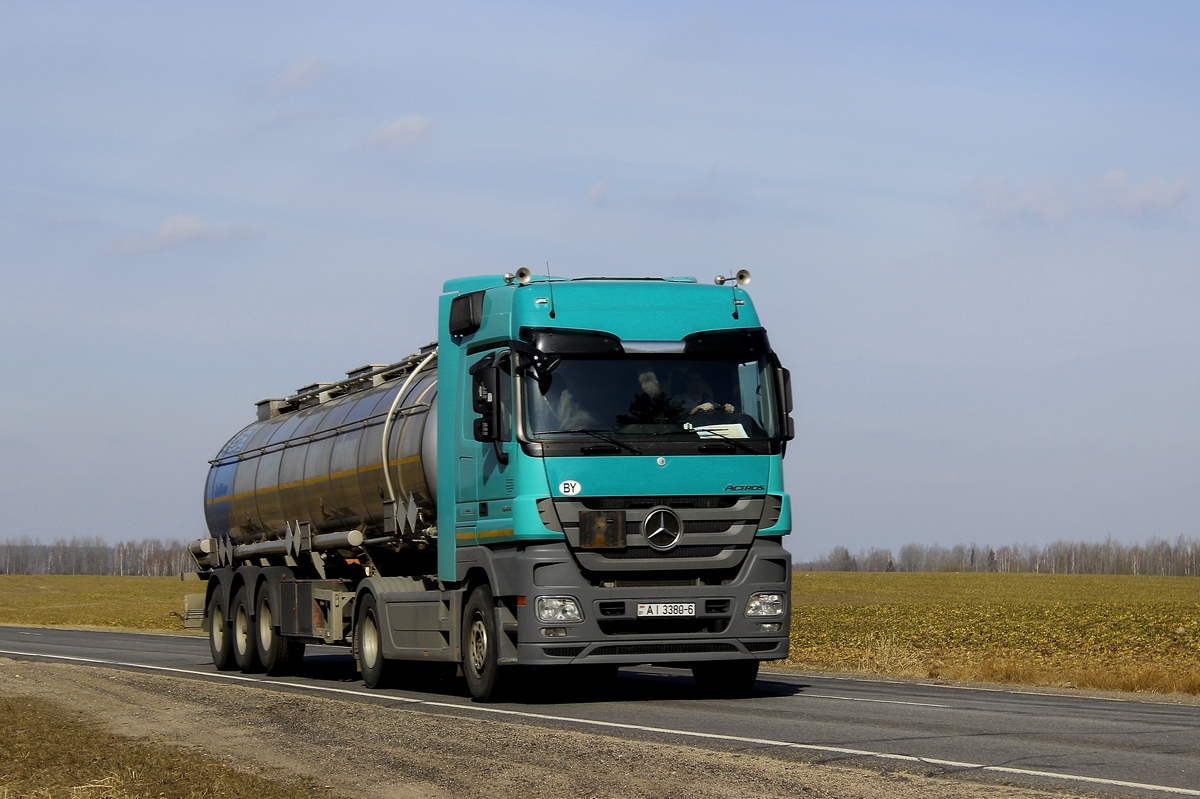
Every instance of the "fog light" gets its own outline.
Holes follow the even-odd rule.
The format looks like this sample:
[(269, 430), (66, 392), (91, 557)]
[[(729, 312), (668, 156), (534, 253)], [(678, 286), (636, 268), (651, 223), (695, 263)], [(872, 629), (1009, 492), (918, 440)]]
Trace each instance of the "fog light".
[(745, 609), (745, 617), (769, 617), (782, 615), (785, 607), (785, 595), (778, 593), (756, 593), (750, 597)]
[(772, 623), (763, 623), (759, 625), (761, 630), (765, 632), (779, 632), (782, 628), (782, 623), (778, 622), (774, 622)]
[(560, 597), (549, 596), (551, 597), (536, 597), (536, 612), (538, 620), (542, 622), (578, 622), (584, 618), (578, 601), (573, 597), (558, 596)]
[(567, 634), (567, 629), (564, 627), (549, 627), (541, 629), (541, 635), (544, 637), (565, 637)]

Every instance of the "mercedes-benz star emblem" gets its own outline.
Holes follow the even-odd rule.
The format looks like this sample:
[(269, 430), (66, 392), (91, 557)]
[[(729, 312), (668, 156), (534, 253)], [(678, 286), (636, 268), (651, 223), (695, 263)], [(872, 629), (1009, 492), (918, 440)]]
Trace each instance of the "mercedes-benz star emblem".
[(647, 543), (653, 548), (660, 551), (666, 551), (676, 547), (682, 535), (682, 521), (674, 511), (663, 506), (651, 509), (643, 523), (643, 534)]

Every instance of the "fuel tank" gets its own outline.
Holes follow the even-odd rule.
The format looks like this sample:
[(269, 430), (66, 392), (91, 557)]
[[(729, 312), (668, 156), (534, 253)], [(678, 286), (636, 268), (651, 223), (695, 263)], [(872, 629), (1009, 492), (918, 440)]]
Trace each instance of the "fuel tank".
[(284, 538), (288, 525), (308, 521), (315, 532), (360, 530), (367, 539), (383, 534), (392, 499), (402, 522), (409, 508), (416, 509), (417, 526), (436, 523), (436, 355), (432, 345), (404, 360), (387, 366), (371, 365), (350, 371), (345, 381), (307, 386), (286, 398), (258, 402), (258, 419), (230, 439), (211, 462), (204, 496), (206, 521), (211, 536), (243, 544)]

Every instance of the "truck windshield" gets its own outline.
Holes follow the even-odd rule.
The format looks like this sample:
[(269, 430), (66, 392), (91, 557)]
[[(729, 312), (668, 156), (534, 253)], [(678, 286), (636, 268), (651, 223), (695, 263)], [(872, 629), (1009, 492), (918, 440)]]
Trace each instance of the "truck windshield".
[(678, 355), (634, 356), (561, 356), (551, 369), (525, 369), (520, 372), (525, 435), (531, 440), (548, 441), (592, 437), (602, 434), (622, 439), (649, 437), (726, 440), (774, 438), (779, 428), (770, 360), (696, 359)]

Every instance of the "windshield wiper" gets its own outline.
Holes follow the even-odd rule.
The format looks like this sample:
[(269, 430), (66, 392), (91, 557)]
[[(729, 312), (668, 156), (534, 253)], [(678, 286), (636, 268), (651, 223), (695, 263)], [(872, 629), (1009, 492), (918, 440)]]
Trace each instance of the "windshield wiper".
[(696, 433), (702, 439), (709, 436), (714, 436), (731, 446), (742, 450), (750, 454), (755, 455), (760, 454), (752, 448), (735, 438), (728, 436), (710, 428), (705, 428), (703, 437), (700, 434), (700, 429), (694, 428), (691, 431)]
[(573, 433), (583, 433), (616, 446), (627, 450), (636, 455), (642, 455), (641, 450), (627, 443), (621, 441), (599, 430), (588, 428), (576, 428), (562, 432)]

